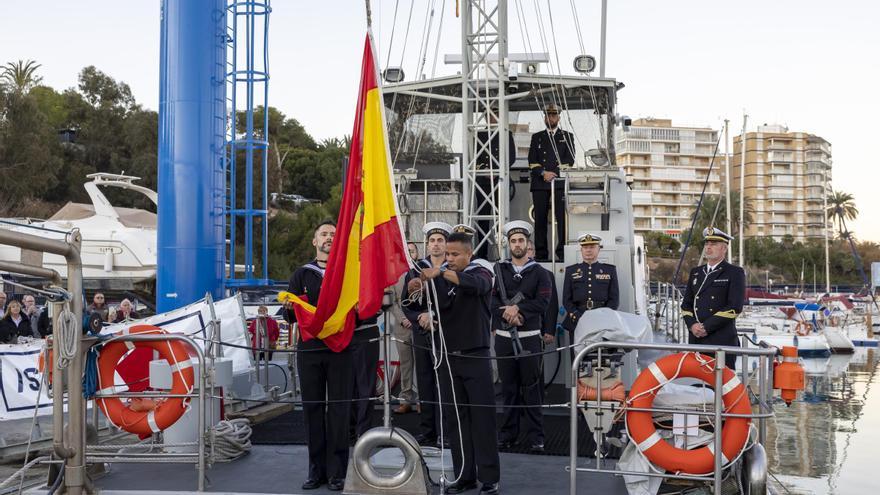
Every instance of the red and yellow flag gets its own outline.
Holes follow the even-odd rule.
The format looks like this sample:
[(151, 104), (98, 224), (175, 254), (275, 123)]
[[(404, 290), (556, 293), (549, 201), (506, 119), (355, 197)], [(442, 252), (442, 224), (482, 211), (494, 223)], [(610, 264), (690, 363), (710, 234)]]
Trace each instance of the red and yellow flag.
[(406, 251), (398, 222), (382, 107), (382, 97), (377, 82), (377, 74), (371, 37), (368, 33), (365, 44), (359, 95), (356, 112), (348, 166), (337, 227), (320, 293), (316, 307), (290, 294), (283, 298), (292, 301), (303, 340), (322, 339), (330, 349), (338, 352), (346, 348), (353, 336), (355, 305), (359, 316), (364, 319), (374, 316), (380, 309), (385, 288), (394, 284), (408, 268)]

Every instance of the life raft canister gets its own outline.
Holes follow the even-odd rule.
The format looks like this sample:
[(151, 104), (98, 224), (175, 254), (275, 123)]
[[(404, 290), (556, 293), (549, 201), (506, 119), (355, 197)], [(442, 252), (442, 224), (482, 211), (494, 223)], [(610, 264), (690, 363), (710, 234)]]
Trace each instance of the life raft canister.
[[(122, 341), (110, 342), (102, 348), (97, 360), (99, 379), (99, 393), (115, 393), (115, 369), (124, 355), (136, 348), (147, 348), (156, 351), (161, 359), (165, 359), (171, 365), (172, 377), (172, 387), (169, 394), (188, 394), (193, 390), (194, 376), (192, 362), (184, 344), (178, 341), (157, 341), (140, 342)], [(175, 423), (185, 413), (185, 397), (171, 397), (157, 402), (149, 407), (143, 407), (142, 401), (123, 402), (121, 398), (115, 397), (97, 398), (98, 405), (105, 415), (115, 426), (129, 432), (144, 437), (163, 430)], [(163, 334), (168, 332), (154, 326), (140, 324), (126, 329), (115, 335), (128, 335)]]
[[(714, 471), (714, 443), (692, 450), (678, 448), (665, 441), (656, 430), (652, 412), (629, 410), (626, 415), (627, 431), (645, 457), (654, 464), (670, 472), (703, 475)], [(655, 397), (661, 386), (677, 378), (696, 378), (714, 386), (714, 358), (694, 353), (679, 353), (661, 358), (642, 371), (633, 384), (626, 406), (636, 408), (651, 408)], [(722, 465), (726, 465), (740, 453), (748, 440), (750, 419), (743, 417), (728, 417), (723, 420), (722, 435)], [(724, 368), (722, 375), (724, 412), (734, 414), (752, 414), (750, 400), (744, 386), (730, 368)]]

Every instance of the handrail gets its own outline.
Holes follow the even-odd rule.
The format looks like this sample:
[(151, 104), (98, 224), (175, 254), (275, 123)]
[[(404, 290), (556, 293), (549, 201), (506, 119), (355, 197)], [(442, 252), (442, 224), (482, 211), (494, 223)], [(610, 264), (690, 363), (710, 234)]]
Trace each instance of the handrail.
[[(577, 383), (580, 365), (585, 356), (597, 350), (600, 361), (602, 357), (602, 349), (631, 350), (642, 349), (693, 352), (715, 355), (715, 390), (721, 390), (723, 386), (722, 378), (723, 364), (726, 353), (744, 356), (757, 357), (761, 361), (774, 357), (778, 353), (776, 348), (748, 348), (708, 345), (627, 343), (609, 341), (589, 344), (579, 351), (573, 360), (570, 372), (573, 384)], [(714, 482), (714, 494), (720, 494), (722, 461), (720, 454), (715, 456), (715, 469), (712, 477), (675, 474), (637, 473), (602, 469), (602, 455), (596, 455), (596, 468), (577, 468), (578, 424), (577, 414), (580, 402), (576, 385), (571, 388), (570, 405), (570, 445), (569, 460), (570, 494), (576, 495), (577, 475), (578, 471), (600, 472), (628, 475), (660, 476), (671, 478), (710, 481)], [(715, 392), (713, 417), (716, 425), (721, 425), (723, 417), (732, 416), (723, 412), (722, 394)], [(763, 373), (765, 363), (761, 363), (758, 368), (762, 371), (759, 375), (760, 400), (765, 401), (767, 374)], [(714, 452), (722, 452), (720, 429), (716, 428), (714, 434)], [(757, 419), (763, 425), (766, 415), (763, 411), (748, 417)], [(601, 386), (597, 386), (597, 402), (601, 403)], [(597, 449), (601, 448), (597, 442)]]
[[(199, 413), (197, 417), (198, 441), (198, 491), (205, 491), (205, 424), (206, 406), (205, 402), (206, 378), (207, 372), (205, 354), (193, 339), (181, 334), (164, 333), (162, 334), (139, 334), (114, 336), (107, 340), (99, 341), (104, 343), (120, 341), (137, 342), (160, 341), (179, 341), (190, 347), (195, 353), (198, 360), (198, 393), (184, 395), (189, 397), (198, 396)], [(125, 455), (114, 456), (115, 462), (138, 462), (149, 456), (144, 455), (124, 454)], [(195, 454), (170, 453), (172, 454), (151, 454), (156, 457), (176, 459), (195, 456)], [(157, 392), (152, 394), (138, 393), (136, 397), (150, 397), (165, 398), (184, 394), (170, 394), (162, 392)], [(118, 396), (122, 394), (107, 394), (100, 397)], [(111, 456), (110, 454), (102, 454), (101, 460)], [(93, 345), (99, 342), (95, 341)]]

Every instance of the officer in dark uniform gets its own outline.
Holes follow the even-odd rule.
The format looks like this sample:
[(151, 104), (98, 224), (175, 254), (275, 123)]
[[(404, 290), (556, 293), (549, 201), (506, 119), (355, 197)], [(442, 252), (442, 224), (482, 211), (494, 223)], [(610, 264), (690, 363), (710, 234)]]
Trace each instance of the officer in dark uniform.
[(589, 234), (583, 234), (578, 240), (581, 247), (583, 262), (566, 267), (564, 276), (563, 297), (563, 304), (566, 314), (563, 325), (567, 330), (572, 331), (576, 328), (578, 321), (584, 312), (598, 308), (606, 307), (616, 310), (619, 306), (619, 290), (616, 269), (615, 265), (597, 262), (601, 246), (601, 237)]
[(549, 260), (549, 253), (547, 237), (548, 214), (551, 209), (551, 185), (555, 186), (555, 214), (557, 230), (557, 244), (555, 248), (556, 259), (562, 259), (565, 240), (565, 215), (564, 184), (562, 180), (554, 180), (560, 175), (560, 167), (573, 167), (575, 148), (573, 133), (559, 129), (559, 111), (555, 104), (550, 103), (545, 109), (545, 129), (532, 135), (528, 159), (530, 170), (530, 187), (534, 208), (536, 253), (539, 260)]
[[(437, 296), (437, 315), (420, 315), (420, 327), (434, 330), (435, 337), (445, 343), (444, 361), (439, 370), (445, 417), (451, 426), (450, 440), (456, 483), (447, 487), (446, 493), (457, 494), (476, 488), (478, 479), (482, 484), (480, 494), (495, 494), (499, 493), (500, 466), (497, 444), (494, 394), (489, 356), (490, 340), (492, 273), (481, 265), (470, 262), (473, 254), (472, 236), (455, 232), (448, 237), (446, 249), (446, 264), (438, 268), (427, 268), (422, 271), (420, 280), (410, 281), (411, 290), (434, 279)], [(458, 405), (457, 412), (452, 403), (453, 399)], [(439, 325), (432, 323), (435, 318)]]
[[(439, 430), (439, 417), (436, 404), (438, 400), (432, 348), (433, 337), (431, 333), (419, 326), (419, 316), (427, 310), (423, 297), (419, 300), (413, 300), (408, 285), (411, 280), (419, 278), (419, 271), (411, 270), (407, 275), (401, 300), (408, 302), (402, 305), (403, 314), (410, 320), (413, 331), (413, 340), (416, 371), (416, 379), (420, 401), (420, 432), (415, 439), (421, 444), (435, 444), (437, 439)], [(426, 257), (415, 263), (419, 270), (441, 267), (445, 260), (446, 241), (452, 230), (452, 226), (444, 222), (430, 222), (424, 225), (423, 230), (426, 240)]]
[[(302, 486), (304, 490), (316, 489), (327, 482), (329, 490), (338, 491), (343, 490), (349, 455), (348, 427), (353, 386), (353, 373), (352, 356), (349, 348), (337, 353), (330, 350), (322, 340), (316, 338), (297, 343), (300, 351), (297, 361), (302, 391), (304, 417), (306, 425), (309, 461), (308, 478)], [(295, 270), (289, 282), (288, 291), (305, 299), (312, 304), (317, 304), (326, 265), (336, 228), (332, 222), (327, 221), (317, 226), (312, 243), (316, 248), (316, 259)], [(288, 311), (290, 322), (296, 321), (293, 311)]]
[[(508, 358), (497, 360), (505, 406), (513, 406), (505, 409), (503, 422), (499, 436), (499, 448), (508, 448), (517, 441), (521, 412), (525, 420), (526, 439), (533, 453), (542, 453), (544, 449), (544, 436), (541, 406), (542, 402), (543, 376), (541, 364), (542, 340), (542, 322), (549, 304), (552, 286), (549, 272), (527, 256), (527, 243), (532, 231), (531, 225), (523, 221), (513, 221), (503, 226), (511, 255), (509, 260), (498, 261), (495, 266), (495, 284), (492, 301), (496, 356)], [(534, 406), (533, 408), (517, 408), (521, 405)]]
[[(500, 132), (489, 139), (489, 131), (478, 131), (476, 135), (476, 151), (477, 155), (476, 162), (479, 170), (493, 170), (493, 180), (484, 175), (477, 175), (476, 182), (479, 187), (474, 200), (477, 207), (476, 211), (478, 215), (489, 215), (492, 211), (491, 203), (488, 198), (494, 197), (494, 203), (498, 204), (499, 192), (497, 189), (490, 197), (490, 193), (493, 187), (498, 187), (499, 179), (498, 159), (500, 160), (499, 138)], [(491, 232), (486, 235), (491, 239), (477, 249), (476, 256), (488, 259), (493, 251), (489, 249), (494, 242), (494, 236)], [(512, 133), (508, 132), (508, 159), (506, 164), (508, 168), (516, 162), (516, 147)], [(478, 225), (482, 233), (491, 228), (491, 222), (487, 220), (479, 220)], [(489, 119), (493, 124), (496, 120), (493, 114), (489, 114)], [(474, 243), (479, 243), (482, 239), (476, 238)]]
[[(730, 264), (725, 260), (729, 243), (733, 237), (717, 228), (710, 227), (703, 230), (704, 243), (704, 253), (707, 263), (691, 270), (681, 306), (683, 318), (690, 332), (689, 344), (740, 346), (734, 319), (742, 312), (745, 293), (745, 274), (741, 267)], [(727, 354), (725, 358), (727, 368), (736, 369), (736, 355)]]

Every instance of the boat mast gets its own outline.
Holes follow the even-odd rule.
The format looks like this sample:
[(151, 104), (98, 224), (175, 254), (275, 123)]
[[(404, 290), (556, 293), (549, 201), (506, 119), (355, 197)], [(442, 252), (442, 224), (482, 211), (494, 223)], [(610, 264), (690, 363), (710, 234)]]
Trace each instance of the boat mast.
[[(732, 218), (730, 190), (730, 164), (729, 141), (729, 120), (725, 118), (724, 123), (725, 156), (725, 175), (726, 221), (726, 232), (732, 233)], [(728, 261), (732, 263), (733, 261), (733, 256), (731, 250), (728, 250)]]
[[(502, 0), (491, 6), (480, 0), (466, 0), (462, 5), (461, 19), (462, 79), (462, 158), (465, 223), (475, 228), (479, 236), (474, 250), (478, 251), (483, 245), (494, 241), (498, 257), (502, 258), (501, 228), (507, 220), (509, 196), (508, 164), (509, 160), (508, 136), (509, 130), (505, 85), (508, 67), (507, 1)], [(478, 162), (481, 155), (488, 157), (490, 167), (481, 168)], [(491, 152), (492, 141), (498, 142), (498, 156)], [(478, 132), (485, 136), (485, 141), (478, 139)]]
[(823, 224), (824, 240), (825, 262), (825, 271), (826, 293), (830, 294), (831, 290), (830, 281), (830, 266), (829, 251), (828, 218), (828, 188), (827, 165), (823, 169)]
[(739, 226), (739, 248), (738, 261), (745, 271), (744, 245), (745, 243), (744, 232), (744, 208), (745, 198), (744, 189), (746, 154), (746, 134), (747, 120), (748, 116), (744, 112), (743, 119), (743, 124), (741, 138), (741, 159), (740, 182)]

